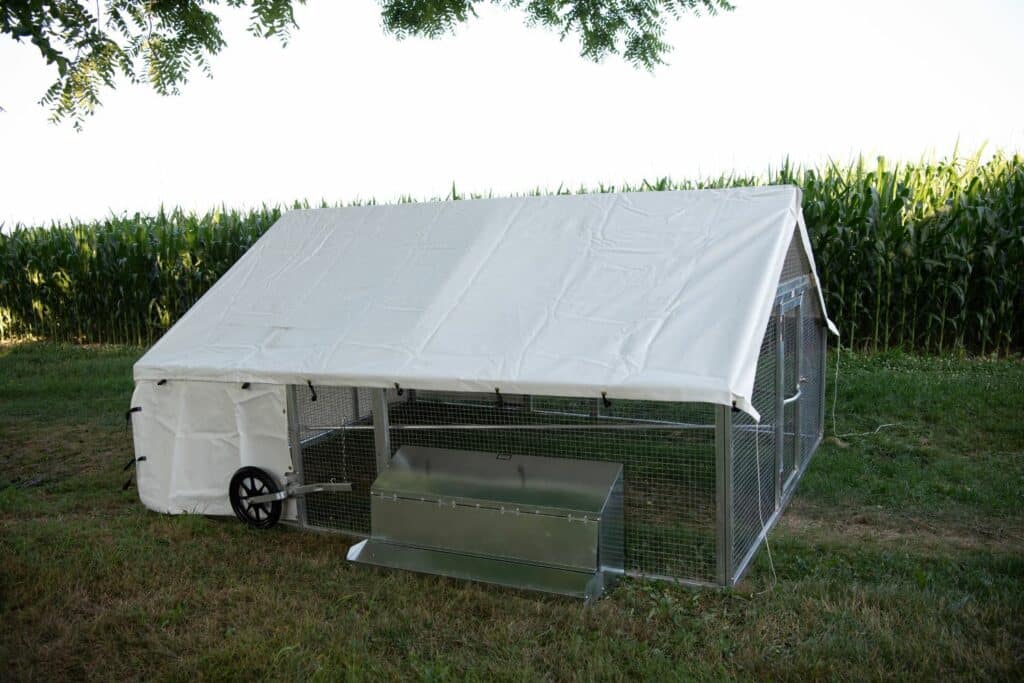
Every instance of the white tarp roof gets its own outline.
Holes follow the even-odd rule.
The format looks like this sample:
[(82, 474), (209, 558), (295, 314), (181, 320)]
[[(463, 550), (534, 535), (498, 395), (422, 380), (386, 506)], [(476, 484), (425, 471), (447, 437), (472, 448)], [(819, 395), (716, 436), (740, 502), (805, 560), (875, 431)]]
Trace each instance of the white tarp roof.
[(286, 213), (134, 366), (136, 381), (167, 379), (392, 387), (536, 394), (704, 402), (733, 404), (756, 416), (750, 401), (760, 345), (795, 225), (814, 269), (797, 187), (777, 186), (743, 189), (534, 197), (305, 210)]

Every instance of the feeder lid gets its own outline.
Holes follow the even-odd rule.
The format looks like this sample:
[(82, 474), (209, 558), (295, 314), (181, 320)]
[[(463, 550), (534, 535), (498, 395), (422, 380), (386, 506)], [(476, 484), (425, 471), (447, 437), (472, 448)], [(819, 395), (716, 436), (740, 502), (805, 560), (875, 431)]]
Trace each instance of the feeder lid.
[(519, 510), (524, 513), (589, 515), (591, 521), (600, 517), (611, 488), (620, 475), (622, 467), (617, 463), (537, 456), (509, 455), (486, 452), (410, 446), (402, 446), (373, 484), (371, 495), (492, 508), (506, 507), (509, 512)]

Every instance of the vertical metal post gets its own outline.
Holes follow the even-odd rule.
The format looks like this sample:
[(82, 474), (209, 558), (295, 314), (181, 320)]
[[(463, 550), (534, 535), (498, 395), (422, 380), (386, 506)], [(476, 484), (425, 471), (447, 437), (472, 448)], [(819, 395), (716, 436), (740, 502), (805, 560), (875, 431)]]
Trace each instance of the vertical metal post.
[(354, 423), (358, 421), (361, 415), (359, 396), (359, 388), (354, 386), (351, 389), (351, 396), (353, 408), (351, 419), (347, 421)]
[(776, 393), (775, 442), (775, 510), (777, 511), (781, 508), (784, 464), (784, 433), (785, 411), (784, 399), (785, 395), (784, 383), (785, 379), (785, 336), (784, 332), (785, 320), (781, 305), (776, 305), (777, 322), (776, 329), (776, 379), (775, 383)]
[(390, 434), (390, 429), (388, 413), (388, 406), (385, 389), (376, 389), (371, 389), (374, 433), (374, 440), (377, 471), (378, 475), (389, 467), (391, 457)]
[(733, 486), (732, 419), (731, 406), (717, 406), (715, 428), (716, 466), (716, 559), (717, 583), (726, 587), (731, 584), (733, 564)]
[[(801, 392), (803, 384), (803, 309), (803, 294), (800, 293), (794, 316), (795, 328), (795, 347), (793, 357), (795, 381), (792, 390), (794, 394)], [(801, 397), (793, 402), (794, 430), (793, 446), (794, 450), (793, 457), (793, 471), (790, 476), (795, 475), (803, 465), (803, 442), (801, 414), (801, 405), (805, 402), (801, 393)]]
[[(298, 405), (296, 390), (296, 386), (289, 384), (286, 388), (286, 411), (289, 449), (293, 470), (295, 474), (297, 485), (305, 484), (304, 477)], [(305, 496), (295, 496), (298, 523), (302, 526), (307, 526)]]
[(825, 431), (825, 405), (826, 401), (827, 349), (828, 330), (826, 325), (820, 325), (818, 331), (820, 338), (820, 352), (821, 356), (820, 360), (819, 395), (819, 426), (817, 438), (822, 439)]

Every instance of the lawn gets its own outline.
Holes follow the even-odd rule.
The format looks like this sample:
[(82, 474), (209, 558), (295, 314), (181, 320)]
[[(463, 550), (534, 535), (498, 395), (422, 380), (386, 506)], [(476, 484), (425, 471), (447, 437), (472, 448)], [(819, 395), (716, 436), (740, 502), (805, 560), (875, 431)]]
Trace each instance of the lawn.
[[(535, 680), (747, 678), (935, 679), (949, 677), (1021, 679), (1024, 668), (1024, 362), (842, 353), (836, 414), (839, 437), (830, 436), (818, 453), (771, 542), (776, 580), (763, 550), (741, 586), (731, 590), (692, 590), (659, 583), (627, 581), (596, 605), (412, 574), (378, 572), (344, 562), (348, 539), (289, 530), (253, 531), (232, 520), (157, 515), (144, 509), (121, 469), (132, 453), (123, 418), (132, 387), (131, 366), (142, 350), (128, 347), (82, 347), (29, 343), (0, 346), (0, 672), (5, 679), (390, 678)], [(828, 360), (832, 382), (836, 355)]]

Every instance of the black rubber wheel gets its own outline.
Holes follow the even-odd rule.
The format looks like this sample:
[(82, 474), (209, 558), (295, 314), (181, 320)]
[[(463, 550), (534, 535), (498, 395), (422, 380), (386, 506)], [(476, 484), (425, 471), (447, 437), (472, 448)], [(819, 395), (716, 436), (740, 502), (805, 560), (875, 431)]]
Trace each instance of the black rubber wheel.
[(232, 508), (239, 520), (254, 528), (265, 529), (272, 527), (279, 521), (282, 510), (281, 500), (251, 504), (247, 502), (248, 498), (266, 494), (279, 492), (280, 488), (274, 478), (265, 471), (256, 467), (248, 466), (239, 469), (233, 476), (229, 485), (229, 497)]

